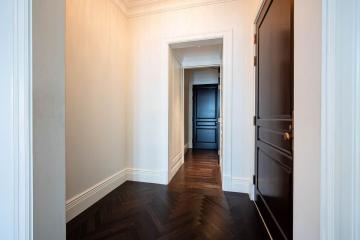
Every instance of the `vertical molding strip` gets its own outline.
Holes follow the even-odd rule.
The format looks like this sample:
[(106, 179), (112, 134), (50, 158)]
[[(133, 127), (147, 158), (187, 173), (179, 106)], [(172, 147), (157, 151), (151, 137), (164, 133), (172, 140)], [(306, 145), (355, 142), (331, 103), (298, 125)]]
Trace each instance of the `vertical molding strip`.
[(360, 193), (359, 176), (360, 173), (359, 166), (360, 155), (358, 154), (359, 150), (359, 114), (360, 110), (359, 99), (359, 83), (360, 79), (359, 70), (359, 44), (360, 46), (359, 37), (359, 15), (357, 11), (359, 5), (358, 1), (352, 1), (351, 15), (352, 17), (353, 23), (351, 23), (352, 29), (352, 43), (351, 43), (354, 47), (354, 55), (352, 56), (352, 60), (355, 64), (354, 66), (352, 84), (353, 91), (352, 94), (352, 102), (353, 124), (353, 129), (354, 129), (351, 141), (352, 148), (351, 157), (351, 174), (352, 186), (351, 193), (352, 191), (351, 201), (352, 205), (351, 206), (352, 213), (351, 220), (351, 235), (352, 239), (359, 239), (358, 229), (359, 225), (358, 218), (359, 220), (359, 191)]
[(352, 41), (351, 44), (354, 48), (354, 54), (351, 60), (354, 65), (352, 83), (353, 92), (352, 93), (352, 102), (353, 124), (353, 128), (354, 130), (352, 134), (351, 144), (352, 148), (351, 158), (351, 170), (352, 190), (351, 188), (352, 196), (351, 201), (352, 203), (351, 208), (352, 212), (351, 221), (351, 236), (354, 240), (360, 238), (359, 231), (359, 219), (360, 215), (359, 210), (359, 205), (360, 197), (359, 199), (360, 189), (359, 179), (360, 169), (360, 157), (359, 150), (360, 140), (359, 142), (360, 130), (359, 126), (360, 120), (360, 103), (359, 99), (360, 95), (360, 73), (359, 75), (360, 69), (359, 62), (360, 56), (360, 46), (359, 29), (360, 25), (359, 8), (360, 5), (358, 0), (351, 0), (351, 11), (352, 23), (350, 23), (352, 27), (351, 38)]
[[(360, 239), (360, 191), (360, 45), (360, 14), (360, 4), (358, 0), (347, 0), (345, 5), (341, 0), (323, 0), (323, 51), (322, 84), (321, 157), (321, 240), (333, 240), (345, 237), (350, 240)], [(348, 189), (343, 189), (343, 178), (348, 178)], [(344, 124), (350, 124), (349, 129), (349, 134), (344, 134)], [(339, 208), (344, 208), (347, 203), (348, 210), (341, 213)], [(349, 169), (346, 176), (340, 170)], [(341, 62), (346, 56), (346, 62)]]
[(13, 24), (13, 80), (13, 146), (14, 168), (14, 232), (14, 236), (16, 240), (33, 240), (32, 228), (33, 224), (32, 215), (32, 83), (32, 67), (31, 18), (31, 0), (14, 0)]
[(335, 30), (334, 17), (334, 0), (323, 0), (323, 34), (322, 32), (323, 42), (322, 56), (323, 60), (322, 72), (321, 121), (321, 195), (320, 224), (321, 228), (320, 233), (322, 240), (334, 240), (334, 177), (335, 155), (334, 153), (335, 147), (334, 131), (335, 127), (334, 109), (331, 107), (334, 106), (335, 89), (334, 66), (334, 49), (335, 41), (334, 34)]

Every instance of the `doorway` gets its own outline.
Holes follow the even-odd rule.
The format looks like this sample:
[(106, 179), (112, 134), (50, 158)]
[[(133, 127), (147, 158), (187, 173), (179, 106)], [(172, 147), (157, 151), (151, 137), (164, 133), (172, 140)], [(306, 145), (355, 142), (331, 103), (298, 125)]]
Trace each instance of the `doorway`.
[[(162, 77), (163, 82), (167, 85), (168, 92), (167, 96), (168, 100), (166, 117), (168, 121), (167, 133), (168, 137), (167, 143), (168, 147), (165, 161), (168, 168), (167, 177), (168, 175), (167, 183), (169, 183), (183, 164), (186, 149), (192, 148), (192, 136), (188, 136), (191, 140), (185, 143), (184, 125), (187, 121), (174, 125), (181, 127), (176, 130), (183, 140), (175, 140), (179, 146), (174, 147), (173, 130), (173, 123), (171, 119), (173, 116), (173, 103), (183, 103), (184, 99), (175, 102), (171, 97), (173, 93), (173, 80), (174, 76), (172, 70), (175, 62), (176, 68), (180, 68), (180, 71), (176, 71), (176, 75), (182, 74), (181, 79), (185, 76), (187, 69), (200, 69), (206, 67), (220, 67), (220, 82), (219, 87), (221, 95), (219, 96), (220, 106), (220, 118), (218, 119), (219, 131), (219, 148), (218, 152), (221, 181), (221, 186), (224, 191), (236, 191), (246, 193), (250, 193), (247, 182), (239, 186), (237, 179), (233, 179), (232, 162), (232, 136), (232, 111), (233, 93), (232, 89), (233, 81), (233, 31), (224, 31), (220, 32), (180, 37), (164, 40), (162, 50), (162, 61), (164, 65), (170, 71), (164, 71)], [(207, 48), (214, 47), (215, 44), (222, 48), (216, 53), (211, 55), (213, 60), (209, 61), (210, 57), (200, 57), (195, 53)], [(179, 110), (178, 116), (185, 116)], [(184, 88), (184, 81), (182, 86), (177, 86)], [(213, 62), (215, 58), (218, 62)], [(187, 124), (192, 125), (191, 121)]]
[[(194, 153), (198, 151), (206, 150), (217, 156), (216, 162), (221, 172), (222, 145), (223, 147), (221, 135), (223, 130), (221, 123), (222, 109), (222, 99), (221, 71), (223, 58), (223, 39), (216, 39), (174, 44), (170, 45), (169, 64), (169, 174), (169, 182), (183, 165), (185, 160), (185, 155), (189, 150)], [(221, 175), (219, 172), (219, 181), (221, 182)]]

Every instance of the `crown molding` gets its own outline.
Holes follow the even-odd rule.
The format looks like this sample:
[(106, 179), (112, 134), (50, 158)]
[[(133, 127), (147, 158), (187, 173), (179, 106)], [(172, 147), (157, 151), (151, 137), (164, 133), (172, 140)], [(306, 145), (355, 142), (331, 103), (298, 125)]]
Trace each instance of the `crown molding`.
[(156, 14), (171, 11), (175, 11), (177, 10), (190, 8), (211, 5), (217, 5), (229, 2), (237, 1), (239, 0), (135, 0), (137, 1), (131, 0), (114, 0), (114, 1), (125, 15), (130, 18), (143, 16), (146, 15)]

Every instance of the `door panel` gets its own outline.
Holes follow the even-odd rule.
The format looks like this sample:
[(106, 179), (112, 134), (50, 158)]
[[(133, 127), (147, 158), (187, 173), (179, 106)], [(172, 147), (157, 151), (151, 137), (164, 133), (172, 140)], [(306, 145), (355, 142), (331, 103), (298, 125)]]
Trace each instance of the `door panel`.
[(274, 239), (292, 239), (293, 173), (293, 123), (292, 119), (293, 109), (293, 0), (265, 0), (256, 21), (257, 36), (256, 41), (256, 138), (255, 146), (256, 148), (255, 175), (256, 195), (255, 200), (261, 214), (271, 234)]
[(265, 79), (258, 85), (259, 118), (284, 118), (291, 116), (292, 110), (292, 92), (288, 90), (292, 87), (292, 69), (288, 67), (292, 64), (292, 53), (291, 45), (292, 38), (291, 5), (291, 0), (272, 0), (266, 14), (257, 27), (258, 33), (258, 65), (262, 68), (258, 73), (261, 80)]
[(218, 114), (218, 85), (212, 85), (195, 85), (193, 89), (193, 127), (194, 125), (193, 134), (193, 148), (198, 149), (218, 149), (218, 128), (217, 124)]

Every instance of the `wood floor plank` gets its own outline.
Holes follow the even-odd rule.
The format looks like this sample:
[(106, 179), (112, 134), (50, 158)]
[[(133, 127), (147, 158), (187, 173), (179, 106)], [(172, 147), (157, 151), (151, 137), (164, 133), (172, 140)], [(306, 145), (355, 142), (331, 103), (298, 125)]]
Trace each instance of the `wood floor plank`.
[(229, 239), (252, 240), (266, 240), (267, 236), (254, 205), (246, 194), (232, 193), (223, 192), (221, 188), (221, 179), (217, 153), (213, 151), (195, 151), (189, 150), (186, 155), (184, 164), (168, 186), (128, 181), (119, 187), (67, 224), (67, 240), (104, 240), (127, 239), (131, 240), (156, 239), (178, 239), (182, 240), (195, 239), (225, 240)]

